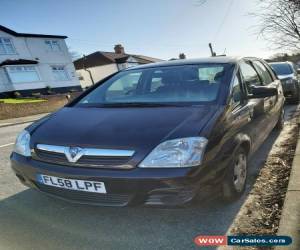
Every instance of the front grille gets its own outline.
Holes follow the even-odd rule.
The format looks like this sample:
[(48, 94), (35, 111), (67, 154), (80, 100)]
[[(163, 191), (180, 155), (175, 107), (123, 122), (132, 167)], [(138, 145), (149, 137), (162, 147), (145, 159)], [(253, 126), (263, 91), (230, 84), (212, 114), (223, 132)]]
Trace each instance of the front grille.
[(69, 166), (75, 166), (95, 168), (117, 168), (128, 169), (133, 167), (127, 163), (129, 161), (131, 157), (117, 157), (89, 156), (85, 155), (80, 158), (77, 162), (73, 163), (69, 162), (66, 157), (65, 154), (54, 152), (44, 151), (36, 148), (33, 153), (32, 155), (33, 159), (40, 161), (52, 163)]
[(71, 190), (49, 186), (35, 182), (35, 184), (38, 188), (41, 191), (61, 198), (80, 203), (86, 204), (90, 204), (108, 206), (126, 206), (130, 201), (132, 197), (132, 195), (124, 194), (102, 194), (96, 193), (86, 192)]

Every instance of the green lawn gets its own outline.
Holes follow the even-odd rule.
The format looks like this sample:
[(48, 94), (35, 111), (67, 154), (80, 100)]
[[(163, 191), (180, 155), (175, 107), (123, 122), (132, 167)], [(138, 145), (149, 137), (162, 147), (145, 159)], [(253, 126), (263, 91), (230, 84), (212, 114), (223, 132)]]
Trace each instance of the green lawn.
[(47, 101), (44, 99), (24, 98), (25, 99), (20, 98), (16, 99), (10, 98), (6, 98), (8, 99), (0, 99), (0, 102), (2, 102), (10, 104), (28, 103), (32, 103), (41, 102)]

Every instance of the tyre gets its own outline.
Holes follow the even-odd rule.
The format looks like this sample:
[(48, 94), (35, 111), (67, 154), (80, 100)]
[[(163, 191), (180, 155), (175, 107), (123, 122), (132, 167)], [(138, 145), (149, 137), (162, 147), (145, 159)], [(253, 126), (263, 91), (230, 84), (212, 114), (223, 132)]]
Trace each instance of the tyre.
[(228, 167), (227, 168), (222, 184), (222, 196), (223, 200), (227, 201), (231, 201), (235, 200), (241, 196), (244, 193), (246, 185), (247, 177), (247, 162), (248, 162), (247, 158), (247, 154), (246, 150), (242, 147), (240, 147), (234, 152), (232, 161)]
[(300, 96), (300, 92), (298, 87), (295, 94), (295, 96), (291, 99), (290, 103), (294, 104), (298, 104), (299, 102)]
[(284, 108), (282, 108), (279, 118), (275, 126), (276, 131), (277, 130), (281, 130), (283, 128), (284, 124)]

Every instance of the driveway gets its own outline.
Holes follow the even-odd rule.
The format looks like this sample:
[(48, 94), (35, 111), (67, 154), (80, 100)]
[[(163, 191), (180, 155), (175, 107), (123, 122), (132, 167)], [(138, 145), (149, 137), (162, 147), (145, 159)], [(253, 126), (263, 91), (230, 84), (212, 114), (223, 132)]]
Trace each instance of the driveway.
[[(118, 208), (96, 207), (72, 204), (51, 198), (22, 186), (12, 172), (9, 165), (9, 155), (13, 147), (12, 143), (18, 132), (29, 124), (18, 125), (0, 128), (0, 249), (81, 249), (194, 249), (198, 249), (193, 242), (194, 237), (201, 234), (208, 235), (224, 235), (232, 222), (249, 193), (258, 173), (279, 133), (274, 131), (250, 161), (250, 180), (245, 194), (239, 201), (229, 204), (224, 204), (218, 200), (204, 201), (200, 204), (188, 208), (166, 209), (137, 207), (125, 208)], [(296, 105), (290, 105), (286, 108), (286, 120), (290, 117), (296, 109)]]

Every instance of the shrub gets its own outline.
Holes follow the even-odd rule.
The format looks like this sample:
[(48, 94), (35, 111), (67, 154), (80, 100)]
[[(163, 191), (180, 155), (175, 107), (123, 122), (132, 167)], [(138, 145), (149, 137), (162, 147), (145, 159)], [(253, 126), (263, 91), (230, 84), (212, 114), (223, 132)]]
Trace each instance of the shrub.
[(15, 91), (14, 90), (13, 95), (15, 98), (19, 98), (22, 97), (21, 93), (17, 91)]
[(47, 94), (52, 95), (50, 94), (55, 94), (55, 93), (50, 86), (47, 86), (46, 89)]
[(41, 93), (37, 92), (31, 94), (33, 95), (31, 96), (36, 97), (40, 97), (41, 95)]
[(77, 92), (79, 90), (72, 88), (68, 91), (72, 93), (74, 92)]

